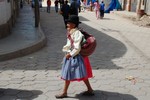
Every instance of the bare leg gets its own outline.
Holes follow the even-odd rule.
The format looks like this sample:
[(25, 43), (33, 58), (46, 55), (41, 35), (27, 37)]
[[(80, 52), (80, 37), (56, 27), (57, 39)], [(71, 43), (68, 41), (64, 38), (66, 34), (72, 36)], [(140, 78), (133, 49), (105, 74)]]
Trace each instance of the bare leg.
[(87, 87), (88, 92), (92, 92), (93, 90), (90, 84), (88, 79), (86, 80), (84, 80), (84, 82)]
[(94, 93), (92, 88), (90, 84), (88, 79), (86, 80), (84, 80), (84, 82), (87, 87), (87, 91), (83, 92), (82, 95), (89, 96), (94, 96)]
[(70, 84), (70, 83), (71, 82), (66, 80), (64, 86), (63, 92), (61, 94), (54, 96), (57, 98), (63, 98), (67, 97), (67, 91)]
[(66, 79), (63, 91), (64, 92), (62, 93), (67, 95), (67, 91), (70, 84), (70, 81), (67, 81)]
[(97, 11), (95, 9), (95, 13), (97, 19)]

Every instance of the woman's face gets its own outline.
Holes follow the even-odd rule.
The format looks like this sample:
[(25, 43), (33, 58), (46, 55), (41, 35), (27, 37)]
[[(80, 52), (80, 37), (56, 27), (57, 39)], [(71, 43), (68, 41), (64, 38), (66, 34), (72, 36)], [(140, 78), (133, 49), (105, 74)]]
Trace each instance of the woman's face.
[(70, 22), (68, 22), (67, 25), (67, 30), (70, 31), (70, 30), (75, 28), (75, 24)]

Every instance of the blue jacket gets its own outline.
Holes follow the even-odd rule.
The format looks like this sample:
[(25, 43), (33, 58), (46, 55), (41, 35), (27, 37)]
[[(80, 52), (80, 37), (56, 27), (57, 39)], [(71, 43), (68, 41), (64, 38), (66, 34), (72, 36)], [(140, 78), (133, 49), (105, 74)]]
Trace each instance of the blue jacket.
[(104, 3), (100, 3), (100, 10), (105, 10), (105, 4)]

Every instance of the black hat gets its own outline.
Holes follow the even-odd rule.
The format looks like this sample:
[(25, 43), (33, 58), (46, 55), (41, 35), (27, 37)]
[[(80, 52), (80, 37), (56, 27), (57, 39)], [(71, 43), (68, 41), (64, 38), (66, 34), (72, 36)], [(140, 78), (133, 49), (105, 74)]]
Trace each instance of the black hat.
[(81, 23), (79, 20), (79, 17), (76, 15), (70, 15), (68, 20), (66, 21), (68, 22), (75, 23), (73, 24), (77, 25)]

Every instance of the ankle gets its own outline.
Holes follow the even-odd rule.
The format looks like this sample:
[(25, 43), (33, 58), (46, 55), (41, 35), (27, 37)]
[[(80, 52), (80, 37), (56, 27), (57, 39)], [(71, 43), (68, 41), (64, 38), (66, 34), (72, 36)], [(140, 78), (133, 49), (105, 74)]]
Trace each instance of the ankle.
[(62, 92), (62, 95), (67, 95), (67, 92)]
[(93, 92), (93, 89), (89, 89), (86, 91), (90, 92)]

